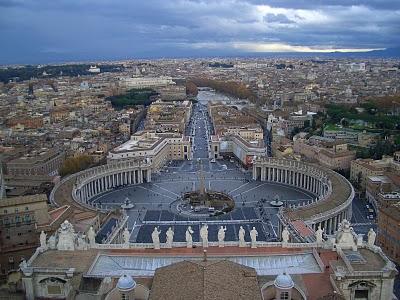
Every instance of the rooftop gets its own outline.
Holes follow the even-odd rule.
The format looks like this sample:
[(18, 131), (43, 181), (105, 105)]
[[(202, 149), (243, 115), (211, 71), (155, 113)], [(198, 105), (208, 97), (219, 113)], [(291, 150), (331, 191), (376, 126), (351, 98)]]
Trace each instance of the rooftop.
[(155, 274), (149, 299), (162, 299), (166, 300), (173, 299), (184, 299), (201, 300), (205, 299), (214, 300), (222, 300), (226, 299), (233, 300), (246, 299), (261, 300), (261, 295), (257, 280), (257, 275), (254, 269), (224, 260), (210, 261), (184, 261), (158, 269)]
[(311, 218), (316, 215), (322, 213), (327, 212), (337, 207), (345, 202), (352, 195), (353, 189), (350, 183), (343, 177), (337, 173), (324, 167), (317, 166), (326, 172), (330, 181), (332, 185), (332, 192), (330, 196), (325, 199), (304, 207), (300, 207), (295, 210), (286, 210), (288, 217), (292, 220), (305, 220)]

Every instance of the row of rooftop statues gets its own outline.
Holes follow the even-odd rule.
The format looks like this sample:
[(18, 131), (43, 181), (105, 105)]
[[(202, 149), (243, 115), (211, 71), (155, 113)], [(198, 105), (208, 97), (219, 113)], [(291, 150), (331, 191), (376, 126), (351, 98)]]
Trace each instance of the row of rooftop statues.
[[(160, 238), (161, 230), (157, 227), (155, 227), (151, 235), (153, 244), (155, 249), (160, 249)], [(200, 237), (203, 247), (208, 247), (208, 225), (204, 224), (200, 229)], [(193, 248), (193, 234), (194, 232), (191, 226), (188, 227), (185, 233), (185, 237), (187, 248)], [(220, 226), (217, 234), (219, 247), (224, 247), (225, 243), (225, 233), (227, 229), (226, 226)], [(165, 234), (166, 234), (166, 248), (172, 248), (173, 241), (174, 237), (174, 232), (172, 228), (173, 227), (169, 227)], [(246, 247), (245, 236), (245, 230), (241, 225), (238, 232), (239, 242), (239, 247)], [(258, 233), (254, 226), (250, 231), (251, 247), (256, 248), (257, 239)], [(129, 244), (130, 235), (129, 231), (126, 227), (122, 235), (124, 244)]]
[[(46, 251), (47, 249), (70, 250), (84, 250), (94, 247), (96, 243), (95, 239), (96, 233), (91, 226), (86, 235), (76, 233), (71, 223), (64, 221), (58, 230), (56, 235), (52, 235), (47, 241), (47, 235), (42, 231), (40, 235), (40, 251)], [(362, 245), (363, 241), (363, 235), (358, 235), (354, 233), (353, 229), (347, 220), (343, 220), (339, 225), (338, 231), (335, 236), (330, 238), (330, 242), (338, 247), (347, 248), (355, 248)], [(208, 247), (209, 243), (208, 237), (209, 233), (207, 224), (203, 224), (200, 229), (200, 237), (203, 248)], [(161, 230), (156, 226), (151, 235), (154, 249), (160, 249), (160, 238)], [(186, 244), (187, 248), (193, 248), (193, 236), (194, 232), (191, 226), (188, 226), (185, 233)], [(225, 247), (226, 226), (220, 226), (217, 235), (219, 247)], [(166, 237), (166, 248), (172, 248), (174, 240), (174, 232), (171, 226), (165, 233)], [(239, 247), (246, 247), (247, 245), (245, 238), (246, 231), (241, 225), (238, 232)], [(250, 238), (250, 244), (251, 248), (256, 248), (258, 233), (254, 226), (249, 232)], [(325, 241), (323, 236), (324, 230), (319, 226), (315, 233), (316, 244), (321, 246)], [(288, 244), (290, 240), (290, 233), (288, 228), (284, 227), (281, 233), (282, 245)], [(368, 246), (374, 246), (376, 238), (376, 234), (372, 228), (368, 231), (367, 240)], [(122, 233), (123, 244), (129, 247), (131, 234), (126, 227)]]

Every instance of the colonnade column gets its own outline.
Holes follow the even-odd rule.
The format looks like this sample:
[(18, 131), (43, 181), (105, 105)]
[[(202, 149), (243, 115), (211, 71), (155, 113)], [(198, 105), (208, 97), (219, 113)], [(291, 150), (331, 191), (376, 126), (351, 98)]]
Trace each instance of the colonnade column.
[(151, 182), (151, 171), (149, 168), (147, 171), (147, 182)]

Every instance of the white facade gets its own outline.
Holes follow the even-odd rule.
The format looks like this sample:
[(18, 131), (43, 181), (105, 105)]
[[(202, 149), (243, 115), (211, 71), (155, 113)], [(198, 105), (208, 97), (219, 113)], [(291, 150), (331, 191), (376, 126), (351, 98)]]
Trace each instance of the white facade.
[(127, 88), (134, 88), (139, 89), (148, 88), (161, 87), (176, 84), (172, 81), (172, 77), (133, 77), (131, 78), (121, 78), (120, 85), (121, 85)]

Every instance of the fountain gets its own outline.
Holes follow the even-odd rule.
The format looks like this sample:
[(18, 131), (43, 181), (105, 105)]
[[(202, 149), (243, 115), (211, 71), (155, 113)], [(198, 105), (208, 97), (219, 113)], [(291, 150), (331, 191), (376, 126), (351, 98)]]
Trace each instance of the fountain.
[(207, 191), (205, 187), (205, 180), (202, 161), (198, 159), (199, 167), (198, 174), (199, 184), (199, 188), (198, 190), (185, 193), (182, 198), (184, 203), (184, 207), (190, 207), (191, 212), (189, 213), (196, 215), (203, 215), (216, 216), (227, 213), (233, 210), (235, 203), (227, 194), (221, 192), (213, 191)]

